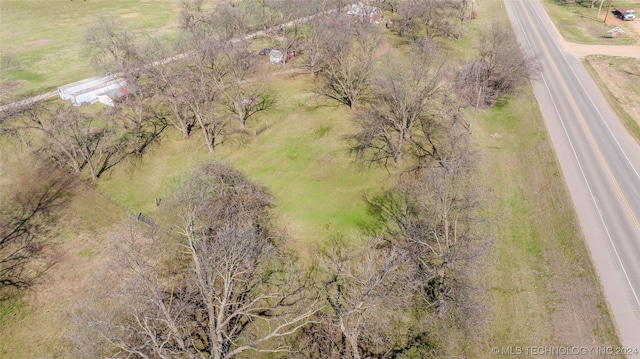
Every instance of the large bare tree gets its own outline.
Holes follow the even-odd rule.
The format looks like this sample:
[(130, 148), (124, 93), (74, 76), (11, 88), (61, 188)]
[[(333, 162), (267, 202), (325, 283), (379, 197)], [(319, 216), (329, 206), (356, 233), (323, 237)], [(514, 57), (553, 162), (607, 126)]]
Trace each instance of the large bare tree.
[(323, 247), (316, 251), (316, 280), (317, 294), (325, 306), (324, 310), (317, 313), (315, 322), (307, 326), (294, 339), (298, 348), (294, 357), (307, 358), (374, 358), (397, 354), (407, 347), (409, 332), (408, 317), (403, 314), (411, 308), (413, 291), (413, 267), (400, 246), (392, 245), (378, 237), (366, 237), (349, 239), (341, 237), (332, 238)]
[[(346, 42), (348, 39), (342, 36), (336, 38), (335, 28), (333, 12), (322, 12), (317, 14), (308, 21), (307, 25), (304, 29), (304, 35), (300, 42), (302, 53), (301, 59), (303, 64), (310, 72), (313, 77), (325, 68), (333, 45), (337, 42), (344, 41)], [(337, 24), (338, 28), (345, 24)], [(346, 43), (342, 44), (339, 46), (346, 46)]]
[(367, 162), (385, 165), (391, 164), (402, 167), (404, 156), (410, 155), (416, 159), (424, 156), (439, 157), (438, 148), (438, 136), (443, 124), (451, 114), (444, 110), (453, 99), (446, 96), (443, 66), (443, 59), (438, 53), (437, 49), (427, 41), (416, 48), (408, 64), (396, 60), (392, 54), (387, 60), (388, 65), (374, 77), (370, 91), (371, 102), (356, 118), (359, 130), (352, 138), (353, 150), (360, 159)]
[(113, 120), (122, 136), (123, 141), (122, 146), (127, 153), (140, 157), (147, 147), (156, 142), (168, 124), (166, 119), (170, 117), (165, 108), (161, 106), (152, 98), (148, 98), (145, 93), (139, 92), (134, 92), (118, 102), (117, 106), (112, 109), (108, 109), (105, 114), (109, 120)]
[(330, 27), (325, 28), (321, 31), (331, 31), (327, 34), (334, 40), (323, 44), (326, 46), (324, 54), (325, 58), (325, 65), (318, 74), (316, 92), (321, 95), (348, 106), (352, 109), (356, 109), (357, 105), (365, 94), (374, 70), (374, 55), (380, 41), (380, 35), (376, 28), (365, 23), (354, 22), (347, 18), (341, 18)]
[(473, 257), (478, 244), (483, 238), (483, 220), (477, 212), (482, 202), (481, 190), (474, 181), (475, 156), (470, 147), (468, 134), (462, 133), (455, 138), (449, 138), (450, 154), (445, 161), (433, 161), (416, 172), (405, 175), (399, 179), (394, 189), (385, 192), (369, 201), (371, 213), (378, 218), (381, 231), (390, 242), (403, 246), (415, 264), (417, 283), (421, 285), (420, 295), (433, 309), (436, 316), (443, 319), (451, 307), (461, 304), (459, 293), (461, 273)]
[(84, 168), (88, 168), (92, 179), (96, 179), (107, 169), (122, 159), (122, 153), (119, 147), (119, 141), (115, 139), (113, 126), (109, 124), (94, 125), (94, 119), (83, 114), (75, 108), (67, 104), (38, 103), (22, 109), (13, 115), (10, 120), (5, 123), (4, 132), (18, 136), (27, 144), (39, 153), (55, 161), (60, 165), (68, 168), (77, 174), (81, 174)]
[(457, 87), (459, 93), (476, 107), (493, 105), (499, 97), (512, 93), (519, 84), (528, 77), (537, 73), (537, 67), (533, 58), (523, 53), (512, 30), (496, 21), (492, 25), (491, 30), (483, 34), (477, 47), (478, 53), (478, 58), (463, 65), (458, 74)]
[(313, 303), (303, 302), (305, 281), (290, 258), (283, 252), (281, 236), (271, 222), (271, 199), (263, 188), (250, 182), (240, 173), (224, 165), (209, 161), (188, 178), (179, 183), (171, 200), (165, 205), (165, 228), (170, 230), (172, 239), (163, 239), (131, 229), (117, 235), (117, 242), (125, 246), (117, 252), (122, 285), (111, 293), (106, 305), (112, 313), (107, 317), (89, 310), (89, 328), (106, 341), (104, 348), (121, 357), (132, 355), (141, 357), (232, 358), (248, 352), (288, 353), (289, 347), (281, 340), (308, 323), (315, 310)]
[(88, 172), (91, 178), (95, 180), (108, 170), (131, 156), (141, 156), (145, 148), (157, 140), (160, 133), (165, 127), (164, 114), (151, 109), (141, 93), (126, 99), (116, 108), (107, 110), (105, 114), (108, 122), (85, 114), (69, 104), (59, 103), (38, 103), (16, 110), (4, 120), (3, 134), (17, 136), (28, 146), (40, 155), (50, 159), (78, 175)]

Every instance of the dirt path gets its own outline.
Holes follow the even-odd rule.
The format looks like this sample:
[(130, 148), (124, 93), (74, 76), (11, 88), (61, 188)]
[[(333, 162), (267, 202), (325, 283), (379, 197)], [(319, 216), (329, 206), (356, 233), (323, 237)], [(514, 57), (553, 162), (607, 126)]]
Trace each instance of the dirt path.
[[(602, 55), (613, 56), (632, 57), (640, 59), (640, 45), (617, 46), (605, 45), (588, 45), (572, 43), (564, 41), (564, 45), (565, 49), (579, 58), (583, 58), (588, 55)], [(638, 22), (639, 26), (640, 22)]]

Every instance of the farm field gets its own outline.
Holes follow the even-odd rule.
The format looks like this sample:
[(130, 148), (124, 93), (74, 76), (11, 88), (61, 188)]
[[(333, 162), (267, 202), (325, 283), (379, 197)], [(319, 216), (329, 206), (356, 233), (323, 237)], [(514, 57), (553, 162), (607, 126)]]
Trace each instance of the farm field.
[[(388, 174), (384, 169), (361, 167), (349, 154), (345, 136), (355, 131), (349, 109), (318, 98), (308, 75), (283, 75), (270, 78), (269, 85), (277, 99), (276, 107), (259, 115), (248, 127), (248, 133), (262, 132), (245, 143), (230, 143), (218, 148), (214, 154), (207, 152), (198, 134), (186, 140), (170, 128), (163, 134), (160, 142), (136, 167), (122, 166), (107, 174), (93, 185), (79, 186), (60, 226), (61, 235), (54, 244), (62, 260), (49, 271), (46, 282), (20, 299), (0, 304), (0, 357), (22, 358), (45, 357), (75, 357), (68, 340), (74, 307), (81, 305), (87, 284), (101, 265), (108, 251), (109, 233), (137, 211), (152, 217), (157, 209), (155, 199), (167, 197), (173, 183), (196, 165), (211, 158), (227, 162), (246, 173), (250, 179), (268, 187), (275, 197), (275, 204), (291, 234), (290, 246), (307, 257), (313, 256), (313, 246), (340, 234), (350, 236), (368, 219), (362, 197), (380, 192), (387, 184)], [(518, 94), (500, 101), (494, 109), (480, 110), (472, 124), (474, 147), (481, 155), (477, 185), (487, 188), (492, 201), (486, 211), (488, 217), (493, 218), (490, 254), (478, 274), (477, 295), (485, 310), (477, 327), (468, 334), (452, 334), (450, 344), (460, 356), (484, 358), (493, 357), (490, 347), (509, 346), (595, 345), (618, 346), (617, 338), (587, 252), (565, 185), (530, 88), (525, 84)], [(139, 26), (140, 30), (158, 27), (170, 32), (175, 21), (177, 1), (123, 1), (115, 12), (124, 19), (162, 12), (167, 18)], [(481, 29), (489, 27), (490, 17), (506, 17), (499, 1), (479, 3), (479, 19), (467, 28), (468, 36), (459, 42), (447, 41), (448, 50), (459, 56), (469, 56)], [(71, 82), (82, 72), (65, 73), (63, 67), (56, 74), (44, 71), (34, 78), (28, 73), (13, 72), (9, 81), (25, 81), (18, 91), (49, 89), (56, 81)], [(25, 158), (18, 143), (1, 142), (2, 163), (1, 180), (16, 176)], [(17, 43), (45, 38), (43, 33), (18, 37), (11, 38)], [(61, 50), (60, 58), (82, 57), (76, 48)], [(108, 1), (96, 2), (95, 12), (109, 9)], [(10, 1), (3, 0), (0, 4), (5, 27), (4, 9)], [(23, 1), (14, 1), (12, 5), (16, 10)], [(394, 44), (393, 36), (388, 34), (388, 42)], [(17, 27), (29, 28), (26, 21)]]
[(0, 101), (4, 103), (11, 99), (25, 97), (30, 94), (41, 94), (62, 85), (83, 79), (103, 72), (93, 68), (83, 41), (87, 27), (94, 23), (98, 16), (111, 16), (121, 21), (129, 31), (140, 34), (153, 28), (153, 33), (169, 36), (175, 34), (179, 12), (179, 2), (172, 0), (99, 0), (83, 1), (2, 0), (0, 4)]

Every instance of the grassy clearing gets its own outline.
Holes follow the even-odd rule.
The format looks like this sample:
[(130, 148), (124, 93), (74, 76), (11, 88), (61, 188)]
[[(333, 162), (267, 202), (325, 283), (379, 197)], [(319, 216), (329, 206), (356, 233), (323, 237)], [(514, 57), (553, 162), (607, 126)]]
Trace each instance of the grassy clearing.
[[(618, 20), (610, 13), (607, 17), (607, 23), (611, 25), (605, 25), (603, 21), (606, 10), (606, 4), (602, 7), (601, 17), (597, 19), (598, 11), (598, 6), (592, 9), (579, 3), (574, 1), (554, 0), (544, 0), (543, 4), (547, 12), (565, 40), (572, 42), (586, 44), (621, 45), (636, 44), (636, 40), (629, 34), (633, 33), (630, 27), (622, 21)], [(629, 0), (625, 1), (615, 0), (611, 8), (620, 7), (640, 8), (640, 1), (636, 0)], [(609, 38), (605, 36), (607, 30), (615, 26), (619, 26), (627, 31), (627, 35), (623, 35), (617, 38)]]
[(116, 203), (130, 211), (152, 214), (155, 209), (155, 198), (165, 197), (170, 191), (172, 182), (202, 160), (211, 157), (226, 161), (248, 174), (251, 179), (268, 187), (274, 195), (278, 209), (284, 216), (293, 233), (296, 247), (309, 249), (309, 244), (324, 240), (337, 233), (348, 234), (354, 232), (367, 216), (362, 199), (364, 195), (380, 188), (386, 173), (378, 169), (364, 169), (354, 163), (348, 153), (348, 145), (342, 137), (352, 131), (349, 111), (344, 107), (322, 106), (309, 88), (309, 79), (305, 77), (291, 78), (272, 78), (270, 85), (278, 99), (277, 108), (259, 116), (248, 125), (249, 133), (268, 124), (269, 128), (256, 137), (250, 135), (250, 142), (242, 146), (235, 144), (224, 145), (212, 154), (207, 153), (198, 132), (188, 139), (178, 138), (172, 130), (143, 162), (137, 169), (120, 168), (98, 181), (97, 188)]
[(380, 170), (359, 168), (348, 154), (348, 146), (343, 137), (353, 131), (349, 110), (343, 107), (323, 106), (316, 107), (306, 105), (314, 102), (314, 95), (304, 88), (310, 84), (305, 76), (295, 80), (277, 79), (273, 85), (286, 89), (280, 99), (289, 103), (289, 111), (271, 115), (269, 120), (274, 125), (245, 148), (229, 157), (233, 164), (247, 173), (255, 180), (268, 186), (276, 196), (278, 208), (285, 214), (291, 224), (299, 248), (309, 248), (308, 244), (324, 240), (337, 233), (348, 234), (355, 231), (360, 223), (366, 220), (365, 208), (362, 199), (365, 194), (380, 190), (385, 173)]
[(117, 7), (112, 0), (70, 1), (10, 0), (2, 0), (0, 4), (0, 52), (3, 58), (2, 70), (0, 74), (4, 95), (12, 97), (21, 96), (32, 92), (41, 93), (59, 86), (91, 76), (95, 73), (83, 45), (83, 39), (85, 31), (99, 15), (110, 15), (120, 19), (131, 32), (141, 33), (153, 28), (155, 34), (169, 34), (174, 32), (177, 24), (179, 1), (171, 0), (117, 0)]
[(594, 80), (608, 100), (608, 102), (622, 121), (629, 132), (640, 142), (640, 60), (633, 58), (614, 57), (596, 55), (598, 56), (589, 56), (584, 59), (584, 64)]

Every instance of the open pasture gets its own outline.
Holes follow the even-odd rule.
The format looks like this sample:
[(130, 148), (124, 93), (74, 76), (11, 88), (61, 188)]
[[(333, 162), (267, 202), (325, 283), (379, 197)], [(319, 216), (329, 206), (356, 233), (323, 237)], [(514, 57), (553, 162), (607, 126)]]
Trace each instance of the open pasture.
[(154, 34), (169, 35), (175, 33), (179, 11), (179, 1), (173, 0), (73, 0), (2, 0), (0, 4), (0, 82), (0, 99), (3, 103), (12, 98), (23, 97), (28, 94), (37, 94), (51, 90), (59, 86), (88, 77), (100, 72), (92, 68), (88, 54), (83, 42), (86, 29), (94, 23), (99, 16), (114, 16), (129, 30), (138, 33), (152, 30)]

